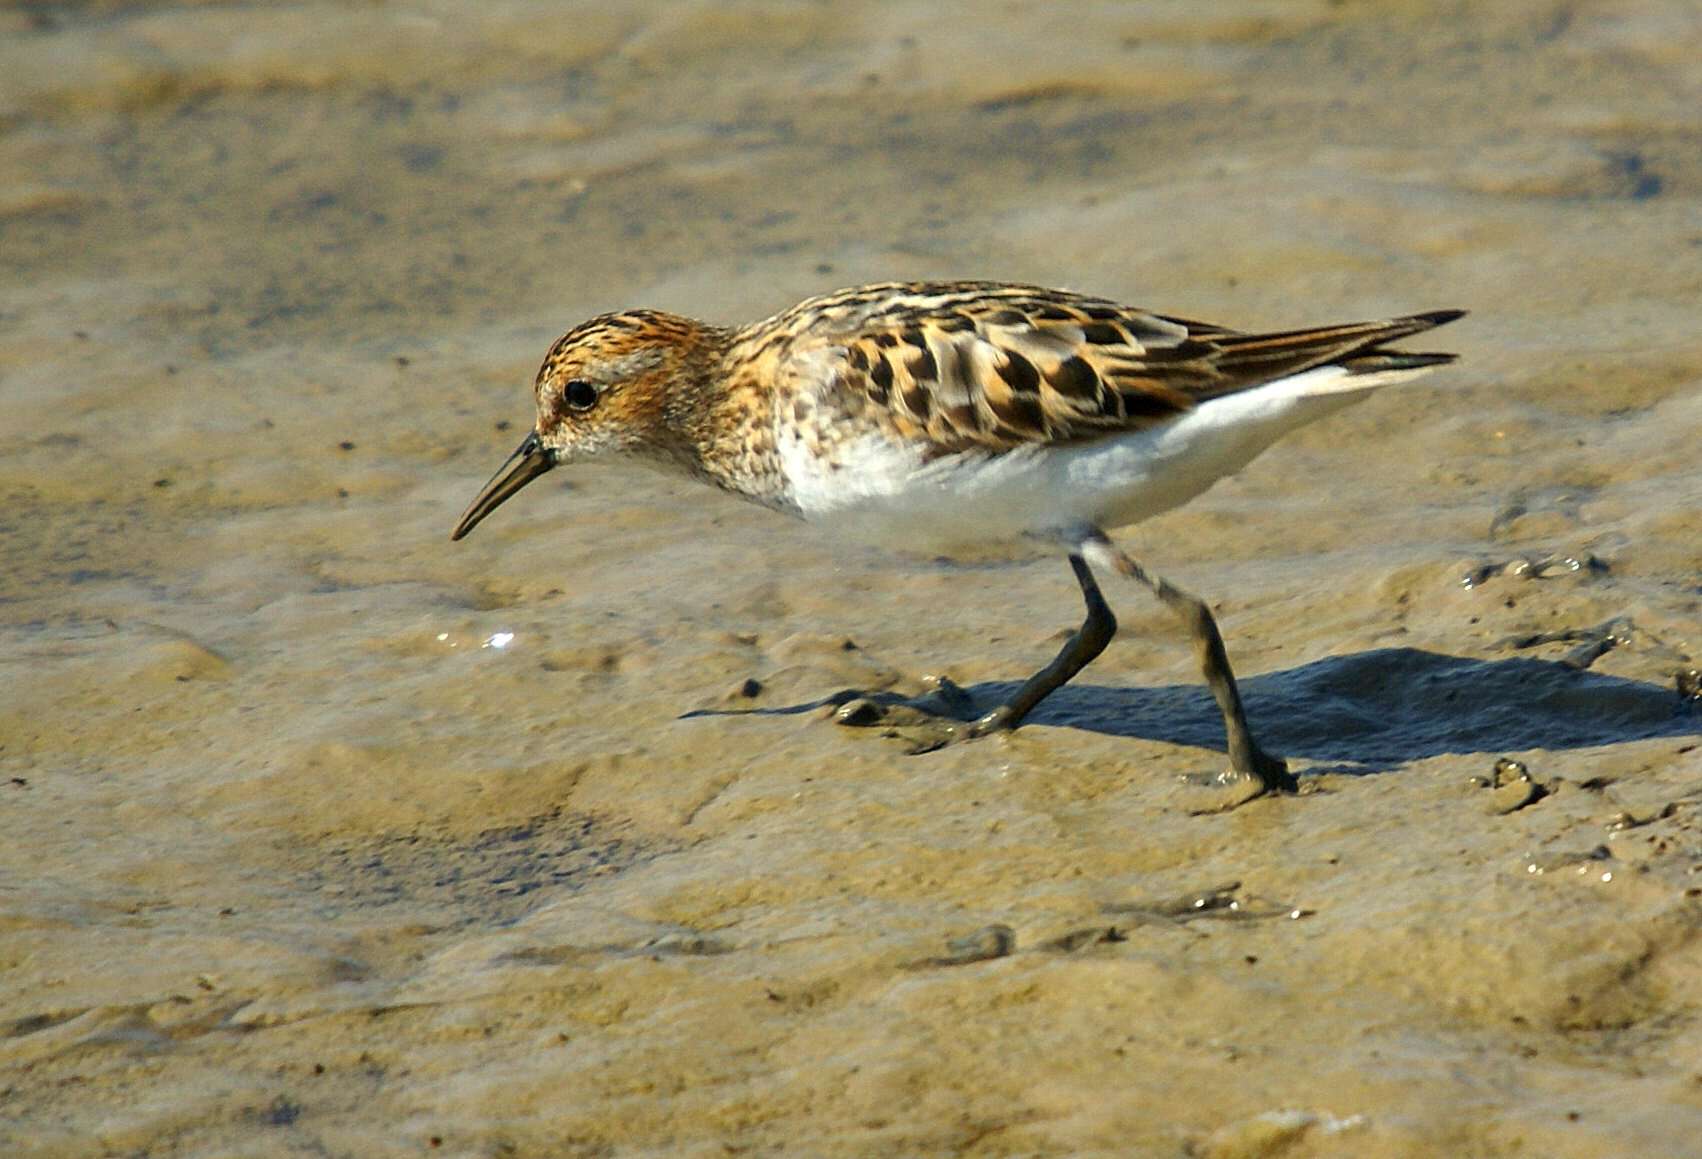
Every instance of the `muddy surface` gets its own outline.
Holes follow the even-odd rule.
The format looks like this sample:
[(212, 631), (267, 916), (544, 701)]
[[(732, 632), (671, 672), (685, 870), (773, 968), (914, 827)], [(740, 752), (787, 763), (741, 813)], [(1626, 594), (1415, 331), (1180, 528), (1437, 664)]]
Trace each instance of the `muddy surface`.
[[(1247, 2), (1104, 5), (26, 4), (0, 9), (0, 1151), (20, 1157), (291, 1155), (1677, 1155), (1702, 1138), (1702, 471), (1702, 18), (1678, 1), (1457, 5)], [(1462, 363), (1298, 433), (1193, 505), (1119, 536), (1135, 555), (1214, 601), (1260, 738), (1301, 774), (1302, 793), (1210, 814), (1182, 778), (1222, 768), (1222, 730), (1178, 628), (1133, 586), (1107, 587), (1123, 628), (1111, 650), (1013, 736), (928, 750), (833, 718), (850, 700), (984, 710), (1053, 654), (1081, 610), (1062, 560), (948, 562), (880, 554), (632, 466), (587, 465), (551, 475), (455, 546), (447, 529), (529, 423), (526, 385), (549, 341), (584, 315), (639, 303), (735, 322), (864, 279), (974, 276), (1063, 284), (1183, 314), (1269, 328), (1458, 305), (1474, 312), (1434, 340)]]

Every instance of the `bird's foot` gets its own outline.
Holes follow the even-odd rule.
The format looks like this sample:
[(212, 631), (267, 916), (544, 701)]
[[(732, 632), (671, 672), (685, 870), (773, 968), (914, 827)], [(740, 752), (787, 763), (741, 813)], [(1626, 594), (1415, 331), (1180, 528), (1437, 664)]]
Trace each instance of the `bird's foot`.
[(947, 677), (927, 677), (924, 682), (930, 690), (924, 695), (913, 699), (897, 699), (890, 696), (856, 695), (839, 703), (833, 715), (835, 723), (849, 727), (874, 728), (883, 736), (903, 741), (911, 754), (924, 753), (1009, 728), (998, 709), (976, 720), (969, 719), (974, 710), (973, 701), (965, 691)]
[(1231, 767), (1214, 774), (1190, 774), (1181, 778), (1186, 783), (1221, 794), (1222, 800), (1191, 811), (1198, 813), (1215, 813), (1228, 811), (1266, 795), (1297, 792), (1300, 785), (1283, 760), (1254, 746), (1244, 759), (1232, 761)]
[(980, 717), (965, 728), (965, 739), (973, 739), (1013, 730), (1018, 722), (1009, 705), (1001, 705)]

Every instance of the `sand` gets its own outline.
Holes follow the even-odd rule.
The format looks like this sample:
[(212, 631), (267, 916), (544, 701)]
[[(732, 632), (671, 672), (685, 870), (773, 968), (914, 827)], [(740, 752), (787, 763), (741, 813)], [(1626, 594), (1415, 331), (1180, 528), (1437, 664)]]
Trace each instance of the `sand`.
[[(10, 1156), (1192, 1155), (1196, 1156), (1695, 1155), (1702, 1130), (1702, 725), (1694, 694), (1702, 631), (1702, 19), (1671, 2), (564, 5), (92, 4), (0, 8), (0, 1152)], [(930, 751), (831, 720), (849, 689), (919, 697), (948, 679), (986, 706), (1050, 656), (1081, 610), (1062, 560), (947, 562), (865, 551), (728, 498), (614, 463), (559, 471), (452, 546), (449, 526), (530, 423), (527, 383), (549, 341), (587, 314), (639, 303), (737, 322), (845, 283), (897, 277), (998, 277), (1061, 285), (1252, 328), (1459, 306), (1474, 313), (1430, 340), (1461, 364), (1298, 433), (1196, 503), (1119, 537), (1136, 555), (1214, 602), (1261, 738), (1301, 771), (1302, 793), (1208, 814), (1181, 777), (1222, 768), (1222, 733), (1177, 625), (1133, 587), (1108, 588), (1124, 629), (1107, 654), (1012, 737)]]

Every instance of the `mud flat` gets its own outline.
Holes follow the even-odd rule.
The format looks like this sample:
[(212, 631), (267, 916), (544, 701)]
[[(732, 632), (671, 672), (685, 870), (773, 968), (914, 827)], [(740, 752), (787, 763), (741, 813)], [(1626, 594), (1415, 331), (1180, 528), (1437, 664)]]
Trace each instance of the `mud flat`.
[[(1608, 4), (1055, 4), (1008, 12), (918, 4), (585, 6), (97, 4), (0, 13), (0, 1148), (16, 1156), (451, 1155), (1681, 1155), (1702, 1137), (1702, 715), (1697, 712), (1702, 416), (1702, 34), (1687, 4)], [(1052, 653), (1080, 610), (1060, 561), (946, 562), (855, 552), (763, 512), (622, 467), (568, 469), (452, 547), (447, 528), (528, 422), (524, 387), (551, 338), (584, 315), (636, 303), (736, 321), (844, 283), (923, 275), (1000, 277), (1073, 286), (1193, 316), (1267, 327), (1459, 305), (1474, 315), (1444, 332), (1461, 365), (1304, 431), (1192, 506), (1122, 537), (1157, 568), (1214, 599), (1262, 738), (1302, 771), (1303, 793), (1208, 815), (1179, 777), (1218, 769), (1222, 740), (1184, 639), (1138, 592), (1110, 589), (1124, 634), (1013, 738), (912, 754), (904, 738), (832, 723), (847, 693), (989, 703)]]

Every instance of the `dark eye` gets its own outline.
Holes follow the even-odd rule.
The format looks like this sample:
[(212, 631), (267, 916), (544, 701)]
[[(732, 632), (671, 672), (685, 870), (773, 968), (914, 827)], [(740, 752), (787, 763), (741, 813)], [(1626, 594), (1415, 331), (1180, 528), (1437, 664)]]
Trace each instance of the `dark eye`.
[(563, 389), (563, 398), (569, 408), (576, 411), (586, 411), (594, 407), (598, 399), (598, 390), (590, 383), (583, 380), (570, 380)]

